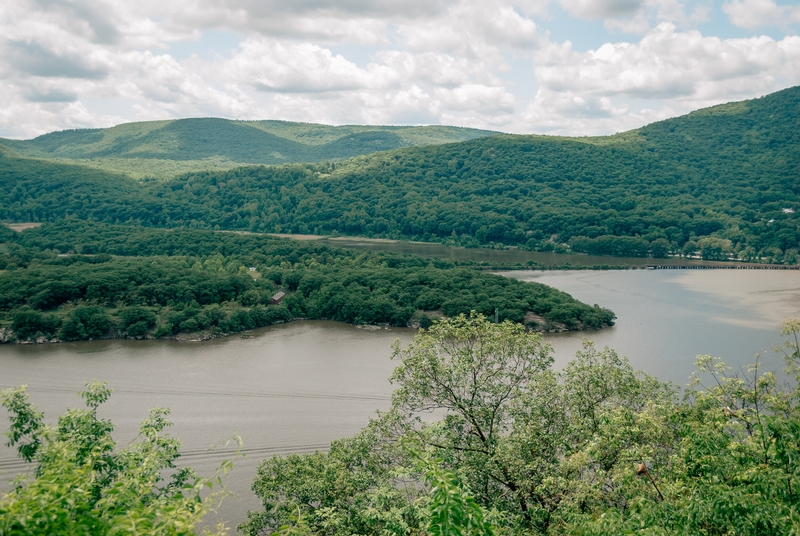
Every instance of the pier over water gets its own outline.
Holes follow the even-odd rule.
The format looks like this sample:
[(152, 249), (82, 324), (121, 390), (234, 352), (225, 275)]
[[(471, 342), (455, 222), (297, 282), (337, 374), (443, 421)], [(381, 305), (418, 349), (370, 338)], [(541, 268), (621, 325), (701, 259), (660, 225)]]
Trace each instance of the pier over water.
[(646, 269), (733, 269), (762, 270), (800, 270), (800, 265), (777, 265), (755, 264), (737, 264), (733, 265), (717, 264), (688, 264), (684, 265), (676, 264), (670, 264), (668, 265), (646, 265)]

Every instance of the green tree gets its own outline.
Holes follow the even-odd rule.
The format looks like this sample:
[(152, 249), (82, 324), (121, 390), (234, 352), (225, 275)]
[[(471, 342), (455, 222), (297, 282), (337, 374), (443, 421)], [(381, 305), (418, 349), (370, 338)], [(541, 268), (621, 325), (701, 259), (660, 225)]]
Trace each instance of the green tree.
[(534, 335), (511, 323), (494, 324), (475, 314), (440, 320), (419, 334), (405, 350), (396, 345), (394, 356), (402, 360), (391, 379), (398, 384), (391, 410), (372, 422), (356, 439), (333, 443), (331, 453), (274, 458), (263, 463), (254, 490), (264, 501), (266, 511), (252, 514), (250, 528), (271, 531), (283, 526), (317, 534), (416, 534), (421, 531), (439, 534), (647, 534), (750, 535), (795, 534), (800, 528), (800, 469), (800, 320), (784, 322), (781, 333), (790, 339), (781, 347), (793, 384), (778, 381), (776, 374), (762, 372), (757, 362), (743, 374), (735, 374), (718, 359), (698, 355), (698, 370), (682, 402), (675, 387), (634, 371), (625, 359), (609, 348), (598, 349), (589, 341), (561, 372), (551, 370), (550, 350)]
[(139, 337), (143, 336), (156, 325), (157, 317), (152, 311), (146, 308), (138, 306), (123, 308), (119, 313), (120, 321), (120, 328), (126, 331), (129, 336), (135, 337)]
[(697, 247), (700, 249), (703, 259), (708, 260), (727, 260), (729, 255), (733, 250), (732, 242), (730, 240), (716, 237), (707, 237), (700, 239), (697, 243)]
[(441, 449), (444, 460), (462, 467), (468, 472), (468, 485), (488, 503), (495, 497), (506, 497), (528, 521), (532, 521), (532, 504), (527, 484), (520, 480), (504, 454), (507, 433), (513, 428), (512, 403), (516, 398), (530, 395), (536, 378), (552, 364), (551, 347), (542, 343), (540, 335), (526, 331), (523, 326), (509, 322), (494, 324), (481, 315), (473, 313), (468, 317), (463, 315), (450, 319), (442, 319), (416, 337), (406, 349), (395, 346), (393, 358), (401, 361), (390, 379), (399, 386), (392, 396), (393, 409), (406, 418), (410, 426), (420, 422), (420, 413), (433, 410), (444, 411), (448, 414), (442, 421), (423, 429), (419, 439), (425, 444)]
[[(23, 387), (2, 391), (2, 404), (9, 412), (8, 446), (16, 447), (21, 458), (35, 465), (34, 478), (18, 480), (16, 487), (0, 500), (0, 535), (56, 534), (86, 535), (137, 534), (177, 535), (191, 534), (203, 515), (210, 510), (219, 498), (218, 492), (201, 499), (200, 492), (213, 481), (196, 477), (191, 469), (175, 469), (180, 443), (166, 434), (168, 410), (156, 407), (141, 424), (139, 440), (119, 450), (111, 435), (114, 428), (112, 422), (98, 418), (97, 409), (112, 393), (104, 384), (92, 381), (82, 395), (86, 402), (87, 409), (69, 409), (54, 426), (44, 424), (43, 414), (33, 408)], [(168, 483), (162, 483), (162, 477), (171, 472), (173, 476)], [(224, 472), (231, 466), (227, 461), (220, 469)]]
[(425, 504), (416, 500), (423, 494), (417, 480), (400, 467), (403, 462), (396, 445), (385, 443), (384, 431), (374, 423), (355, 437), (332, 442), (330, 451), (272, 457), (262, 462), (252, 489), (261, 500), (264, 508), (261, 512), (248, 512), (248, 520), (238, 528), (242, 533), (254, 536), (282, 532), (282, 527), (302, 529), (318, 534), (345, 536), (356, 534), (406, 535), (425, 526), (426, 514)]
[(60, 337), (65, 340), (82, 340), (99, 338), (106, 334), (112, 326), (112, 324), (106, 312), (102, 307), (96, 306), (78, 306), (72, 312), (67, 320), (63, 325), (60, 332)]
[(650, 243), (650, 252), (653, 257), (657, 258), (661, 258), (666, 257), (669, 252), (670, 248), (670, 243), (667, 239), (663, 238), (659, 238), (654, 240)]
[(54, 315), (47, 314), (43, 314), (28, 307), (24, 307), (12, 315), (12, 329), (18, 339), (34, 339), (38, 334), (49, 338), (56, 334), (61, 324), (61, 320)]

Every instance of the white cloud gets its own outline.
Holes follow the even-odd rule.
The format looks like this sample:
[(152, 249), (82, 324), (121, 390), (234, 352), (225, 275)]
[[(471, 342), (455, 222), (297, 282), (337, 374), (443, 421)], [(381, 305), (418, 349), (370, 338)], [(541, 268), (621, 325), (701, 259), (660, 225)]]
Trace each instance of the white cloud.
[(604, 26), (609, 30), (623, 33), (645, 35), (652, 27), (664, 22), (670, 22), (681, 28), (694, 28), (699, 22), (708, 22), (712, 9), (708, 0), (560, 0), (560, 5), (575, 17), (585, 19), (598, 19), (604, 21)]
[(743, 28), (755, 28), (763, 26), (785, 26), (792, 23), (800, 23), (800, 6), (778, 6), (774, 0), (730, 0), (721, 7), (734, 25)]
[(124, 122), (124, 118), (118, 115), (112, 115), (92, 113), (80, 102), (52, 98), (55, 88), (48, 88), (51, 98), (39, 99), (31, 98), (30, 88), (21, 88), (7, 80), (0, 80), (0, 93), (3, 97), (3, 104), (0, 108), (0, 137), (32, 137), (47, 132), (75, 128), (102, 127), (112, 126)]
[(398, 32), (404, 45), (413, 51), (433, 51), (453, 53), (467, 57), (488, 59), (494, 57), (498, 48), (504, 47), (529, 49), (539, 47), (542, 41), (534, 21), (521, 15), (510, 6), (504, 6), (499, 3), (472, 1), (463, 1), (455, 4), (440, 16), (428, 20), (400, 26)]
[(541, 87), (522, 115), (516, 130), (536, 130), (564, 134), (597, 134), (624, 130), (714, 104), (762, 95), (800, 82), (800, 37), (787, 37), (779, 41), (766, 37), (739, 39), (723, 39), (702, 36), (698, 31), (678, 32), (673, 24), (661, 23), (637, 43), (608, 43), (595, 50), (584, 53), (574, 52), (569, 45), (551, 45), (536, 58), (535, 76)]
[[(343, 0), (334, 4), (317, 0), (139, 0), (13, 0), (0, 3), (0, 135), (27, 136), (59, 128), (102, 126), (121, 121), (204, 115), (237, 118), (273, 118), (334, 123), (446, 123), (521, 132), (542, 131), (576, 134), (612, 132), (721, 101), (753, 97), (799, 82), (800, 37), (731, 39), (704, 36), (691, 28), (709, 17), (709, 0), (559, 0), (563, 9), (579, 18), (602, 20), (607, 30), (643, 35), (637, 42), (608, 42), (588, 52), (575, 52), (568, 43), (552, 42), (547, 30), (547, 8), (559, 5), (550, 0)], [(733, 22), (763, 25), (795, 16), (797, 6), (777, 6), (770, 0), (728, 0), (724, 8)], [(209, 29), (224, 30), (238, 39), (216, 54), (191, 54), (191, 42), (207, 42)]]
[(468, 84), (453, 89), (437, 88), (435, 94), (437, 100), (441, 102), (441, 108), (452, 111), (458, 110), (467, 111), (484, 115), (495, 115), (512, 114), (515, 110), (515, 98), (502, 87), (492, 87), (475, 84)]
[(535, 97), (521, 114), (519, 121), (515, 125), (514, 130), (518, 132), (536, 132), (571, 136), (601, 135), (633, 129), (648, 123), (674, 116), (684, 111), (668, 104), (656, 110), (636, 102), (627, 101), (616, 98), (569, 91), (553, 91), (546, 88), (540, 88)]
[(221, 62), (222, 70), (227, 78), (263, 91), (310, 92), (322, 92), (387, 87), (396, 83), (396, 73), (384, 66), (372, 63), (364, 70), (340, 55), (334, 55), (330, 50), (311, 43), (287, 43), (272, 39), (250, 38), (241, 44), (241, 49), (229, 60)]
[(644, 0), (560, 0), (561, 6), (573, 15), (580, 18), (593, 19), (591, 18), (601, 19), (617, 17), (624, 15), (632, 15), (638, 12), (644, 5)]
[(714, 37), (705, 37), (697, 31), (677, 32), (674, 25), (663, 22), (637, 43), (607, 43), (595, 51), (576, 53), (565, 47), (553, 46), (540, 65), (535, 68), (536, 77), (541, 85), (553, 91), (573, 91), (607, 95), (623, 95), (636, 98), (661, 99), (690, 98), (694, 99), (736, 97), (774, 89), (778, 74), (791, 83), (800, 82), (800, 37), (789, 37), (777, 42), (766, 36), (743, 39), (721, 39)]

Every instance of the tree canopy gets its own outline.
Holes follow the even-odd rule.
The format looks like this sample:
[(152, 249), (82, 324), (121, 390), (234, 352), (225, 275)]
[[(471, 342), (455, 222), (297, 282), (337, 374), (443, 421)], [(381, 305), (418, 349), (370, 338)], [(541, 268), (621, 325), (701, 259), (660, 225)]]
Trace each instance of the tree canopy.
[(10, 150), (0, 151), (0, 183), (8, 194), (0, 203), (0, 218), (16, 221), (48, 221), (69, 215), (113, 223), (136, 223), (149, 226), (214, 228), (263, 232), (339, 234), (454, 242), (462, 245), (501, 244), (540, 250), (571, 246), (574, 250), (628, 256), (679, 254), (791, 263), (797, 259), (800, 192), (797, 182), (800, 141), (795, 127), (800, 113), (800, 88), (791, 88), (762, 98), (717, 106), (613, 136), (588, 138), (497, 135), (454, 143), (384, 151), (339, 162), (250, 167), (190, 173), (162, 183), (137, 183), (124, 176), (78, 166), (15, 156)]
[(800, 450), (798, 320), (789, 320), (781, 326), (790, 385), (754, 364), (744, 375), (734, 374), (717, 357), (697, 356), (697, 372), (682, 398), (678, 389), (632, 369), (626, 360), (609, 348), (599, 349), (589, 342), (561, 372), (552, 370), (551, 349), (535, 335), (510, 323), (492, 324), (479, 314), (441, 320), (404, 348), (397, 346), (393, 355), (400, 362), (391, 380), (397, 385), (390, 411), (379, 415), (356, 437), (333, 442), (330, 452), (279, 457), (263, 461), (253, 488), (264, 505), (239, 528), (246, 534), (265, 534), (301, 519), (306, 534), (413, 534), (425, 531), (453, 534), (650, 534), (749, 535), (790, 534), (798, 529), (798, 457)]
[[(459, 267), (452, 262), (391, 253), (349, 251), (317, 243), (262, 236), (187, 229), (170, 230), (85, 222), (69, 219), (47, 224), (10, 237), (0, 260), (0, 312), (0, 322), (7, 321), (18, 340), (86, 340), (107, 336), (156, 337), (202, 332), (211, 336), (239, 332), (297, 318), (328, 319), (357, 324), (428, 325), (434, 318), (476, 311), (516, 322), (534, 329), (597, 329), (613, 324), (615, 315), (607, 309), (582, 303), (565, 293), (538, 283), (522, 282), (481, 271), (477, 266)], [(287, 294), (282, 304), (271, 304), (270, 300), (278, 290)]]

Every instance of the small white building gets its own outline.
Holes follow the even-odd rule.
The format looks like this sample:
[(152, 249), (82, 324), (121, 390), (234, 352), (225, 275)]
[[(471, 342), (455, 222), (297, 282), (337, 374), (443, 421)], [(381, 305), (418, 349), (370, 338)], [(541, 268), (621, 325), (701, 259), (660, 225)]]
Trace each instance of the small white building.
[(792, 214), (795, 212), (793, 208), (784, 208), (783, 207), (782, 212), (788, 214)]
[(256, 267), (249, 267), (248, 270), (250, 272), (254, 272), (256, 271)]

